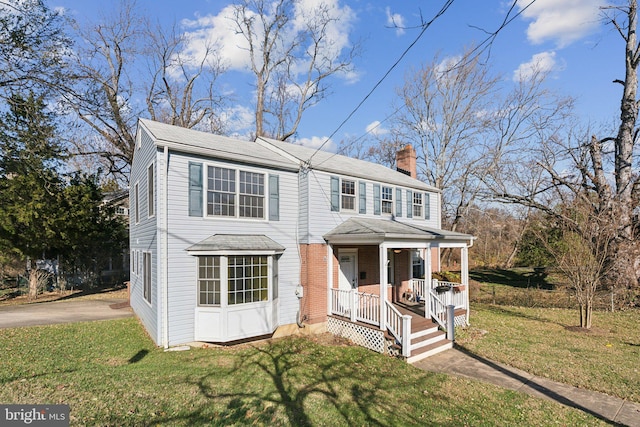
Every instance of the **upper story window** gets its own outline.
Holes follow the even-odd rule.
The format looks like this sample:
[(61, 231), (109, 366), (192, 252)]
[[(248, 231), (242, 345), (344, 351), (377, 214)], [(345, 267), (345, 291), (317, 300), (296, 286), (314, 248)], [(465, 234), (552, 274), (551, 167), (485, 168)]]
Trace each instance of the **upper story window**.
[(413, 200), (412, 204), (413, 208), (412, 207), (413, 217), (416, 218), (422, 218), (423, 216), (423, 194), (418, 192), (413, 192)]
[(264, 218), (264, 209), (265, 179), (264, 174), (250, 172), (240, 171), (239, 208), (239, 216), (249, 218)]
[(139, 210), (139, 185), (140, 184), (136, 183), (134, 189), (134, 203), (135, 223), (138, 224), (140, 220)]
[(153, 163), (148, 167), (147, 176), (147, 193), (148, 201), (147, 199), (148, 207), (148, 217), (153, 217), (155, 214), (155, 190), (154, 169), (154, 165)]
[(215, 216), (235, 216), (236, 198), (236, 185), (235, 170), (225, 168), (208, 166), (207, 189), (207, 214)]
[(264, 174), (219, 167), (209, 166), (207, 170), (207, 215), (212, 216), (252, 218), (257, 218), (261, 219), (265, 217), (264, 209), (265, 205), (265, 178)]
[(341, 185), (341, 206), (343, 210), (356, 210), (356, 200), (355, 181), (347, 180), (343, 179)]
[(393, 188), (383, 186), (382, 189), (382, 212), (385, 213), (393, 213)]

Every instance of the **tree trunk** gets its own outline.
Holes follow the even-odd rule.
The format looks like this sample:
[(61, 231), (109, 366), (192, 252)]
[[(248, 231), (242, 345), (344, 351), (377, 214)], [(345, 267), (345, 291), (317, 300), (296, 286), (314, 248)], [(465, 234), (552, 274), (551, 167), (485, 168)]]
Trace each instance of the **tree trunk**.
[(37, 271), (35, 268), (32, 268), (29, 273), (29, 288), (28, 299), (31, 300), (37, 299), (39, 284), (39, 279)]

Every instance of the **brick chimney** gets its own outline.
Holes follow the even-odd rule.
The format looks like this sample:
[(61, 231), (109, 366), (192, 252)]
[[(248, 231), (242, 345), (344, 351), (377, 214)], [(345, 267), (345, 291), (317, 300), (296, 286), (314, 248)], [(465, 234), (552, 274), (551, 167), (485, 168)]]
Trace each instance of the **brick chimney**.
[(396, 167), (397, 171), (401, 172), (415, 179), (417, 178), (416, 153), (412, 146), (413, 145), (408, 144), (402, 149), (397, 152), (396, 157)]

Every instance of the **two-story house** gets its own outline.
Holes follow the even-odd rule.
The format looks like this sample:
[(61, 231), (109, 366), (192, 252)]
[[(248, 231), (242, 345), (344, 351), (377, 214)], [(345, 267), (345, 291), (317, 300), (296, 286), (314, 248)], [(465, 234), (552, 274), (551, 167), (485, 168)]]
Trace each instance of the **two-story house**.
[[(440, 230), (440, 191), (415, 179), (415, 153), (409, 146), (398, 155), (398, 171), (373, 163), (261, 137), (252, 143), (140, 119), (130, 182), (131, 305), (156, 343), (166, 347), (197, 341), (224, 343), (309, 330), (326, 330), (348, 337), (380, 352), (392, 347), (412, 361), (431, 347), (446, 348), (446, 342), (436, 330), (447, 325), (445, 305), (456, 306), (455, 321), (466, 323), (468, 302), (467, 250), (473, 242), (472, 236)], [(438, 270), (439, 250), (444, 247), (457, 248), (461, 261), (461, 283), (448, 285), (432, 282), (431, 273)]]

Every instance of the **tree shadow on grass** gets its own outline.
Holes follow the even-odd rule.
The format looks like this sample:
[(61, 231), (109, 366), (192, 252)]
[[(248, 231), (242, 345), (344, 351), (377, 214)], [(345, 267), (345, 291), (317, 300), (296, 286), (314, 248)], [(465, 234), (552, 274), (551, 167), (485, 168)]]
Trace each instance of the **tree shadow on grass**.
[[(368, 366), (380, 366), (380, 360), (369, 360), (380, 356), (365, 349), (345, 348), (344, 354), (339, 357), (332, 357), (337, 353), (323, 351), (323, 346), (312, 344), (306, 339), (285, 338), (262, 345), (251, 346), (250, 350), (231, 355), (230, 366), (213, 370), (205, 375), (196, 375), (188, 380), (208, 402), (185, 413), (154, 420), (151, 424), (170, 424), (174, 423), (230, 425), (239, 424), (312, 426), (317, 424), (390, 426), (395, 425), (418, 425), (423, 421), (409, 408), (401, 413), (397, 413), (398, 403), (388, 398), (399, 390), (412, 387), (399, 378), (387, 375), (371, 375)], [(389, 363), (402, 363), (391, 359)], [(389, 420), (388, 414), (393, 414), (394, 418)]]
[(520, 269), (516, 270), (492, 269), (477, 269), (469, 271), (469, 277), (477, 282), (489, 284), (497, 284), (519, 288), (529, 288), (531, 287), (550, 290), (554, 288), (553, 284), (547, 281), (548, 278), (546, 272), (542, 269)]
[(509, 306), (501, 306), (491, 305), (484, 308), (485, 310), (489, 311), (503, 315), (520, 318), (533, 321), (550, 324), (554, 324), (562, 327), (566, 329), (571, 328), (572, 326), (546, 318), (521, 312), (514, 308), (510, 308)]
[[(518, 385), (517, 389), (533, 395), (538, 393), (546, 398), (566, 406), (574, 408), (591, 415), (613, 426), (625, 426), (609, 418), (600, 408), (586, 407), (582, 402), (578, 401), (575, 397), (571, 397), (562, 392), (566, 386), (554, 387), (554, 382), (542, 380), (534, 376), (526, 377), (521, 374), (515, 369), (508, 366), (496, 363), (462, 347), (455, 347), (460, 351), (469, 357), (499, 373), (516, 381)], [(529, 388), (535, 392), (525, 391)]]

